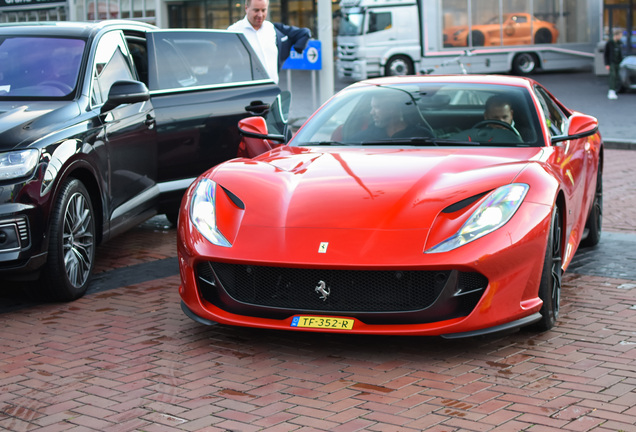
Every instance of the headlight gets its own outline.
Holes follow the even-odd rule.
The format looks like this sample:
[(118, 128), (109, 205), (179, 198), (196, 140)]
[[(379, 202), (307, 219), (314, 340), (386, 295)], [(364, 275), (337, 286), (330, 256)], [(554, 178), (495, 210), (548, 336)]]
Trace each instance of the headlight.
[(226, 247), (231, 247), (231, 245), (219, 231), (216, 225), (216, 183), (208, 179), (202, 179), (195, 188), (191, 202), (190, 211), (190, 217), (192, 222), (197, 229), (207, 240), (216, 245)]
[(38, 161), (39, 153), (38, 149), (29, 149), (25, 150), (4, 153), (0, 153), (0, 180), (4, 180), (29, 176), (33, 173)]
[(511, 184), (497, 189), (490, 193), (486, 200), (478, 207), (460, 229), (452, 236), (437, 245), (426, 251), (426, 253), (437, 253), (450, 251), (477, 239), (498, 229), (509, 221), (520, 206), (527, 193), (529, 186), (525, 184)]

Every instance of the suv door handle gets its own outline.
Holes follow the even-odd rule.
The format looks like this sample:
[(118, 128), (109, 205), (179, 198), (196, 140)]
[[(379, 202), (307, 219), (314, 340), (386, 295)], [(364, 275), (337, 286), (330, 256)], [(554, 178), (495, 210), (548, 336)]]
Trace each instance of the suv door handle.
[(152, 115), (148, 114), (144, 122), (146, 126), (151, 127), (155, 124), (155, 119)]
[(270, 109), (270, 105), (261, 101), (252, 101), (249, 106), (246, 106), (245, 109), (248, 112), (255, 115), (261, 115), (266, 113)]

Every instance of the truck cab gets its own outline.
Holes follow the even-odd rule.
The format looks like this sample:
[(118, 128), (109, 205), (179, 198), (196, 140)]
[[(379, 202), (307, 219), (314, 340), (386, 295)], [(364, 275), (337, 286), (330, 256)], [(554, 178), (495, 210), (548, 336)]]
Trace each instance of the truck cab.
[(420, 54), (420, 44), (419, 40), (420, 24), (417, 3), (413, 0), (344, 0), (341, 4), (341, 16), (337, 39), (338, 47), (337, 70), (339, 78), (357, 80), (375, 76), (392, 75), (413, 75), (415, 62)]

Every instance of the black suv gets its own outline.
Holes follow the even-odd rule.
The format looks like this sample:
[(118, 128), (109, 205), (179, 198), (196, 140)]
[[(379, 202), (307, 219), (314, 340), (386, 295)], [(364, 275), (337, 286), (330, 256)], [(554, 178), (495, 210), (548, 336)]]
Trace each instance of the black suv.
[(252, 115), (265, 115), (280, 92), (265, 71), (243, 35), (225, 31), (160, 29), (143, 23), (111, 20), (99, 23), (28, 23), (0, 25), (0, 279), (36, 279), (50, 299), (69, 301), (84, 295), (94, 263), (96, 245), (156, 214), (164, 213), (174, 222), (183, 192), (195, 177), (213, 165), (236, 156), (240, 138), (237, 126), (239, 119)]

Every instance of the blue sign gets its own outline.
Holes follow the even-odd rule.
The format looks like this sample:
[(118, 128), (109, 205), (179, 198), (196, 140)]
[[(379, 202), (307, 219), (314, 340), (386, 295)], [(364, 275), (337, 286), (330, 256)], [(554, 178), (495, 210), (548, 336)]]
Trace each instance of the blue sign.
[(303, 52), (304, 53), (299, 54), (292, 48), (289, 57), (282, 66), (282, 69), (307, 70), (318, 70), (322, 69), (321, 41), (315, 40), (309, 40), (307, 46)]

